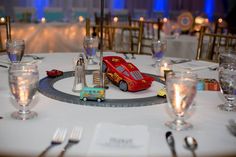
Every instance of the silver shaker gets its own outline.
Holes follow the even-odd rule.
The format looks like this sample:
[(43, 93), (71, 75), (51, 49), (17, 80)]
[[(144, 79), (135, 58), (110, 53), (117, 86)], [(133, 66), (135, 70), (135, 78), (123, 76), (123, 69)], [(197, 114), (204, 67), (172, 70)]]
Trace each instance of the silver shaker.
[(77, 61), (75, 66), (75, 70), (74, 83), (72, 91), (75, 92), (80, 92), (86, 85), (87, 87), (86, 83), (85, 64), (84, 60), (83, 55), (80, 55), (78, 60)]

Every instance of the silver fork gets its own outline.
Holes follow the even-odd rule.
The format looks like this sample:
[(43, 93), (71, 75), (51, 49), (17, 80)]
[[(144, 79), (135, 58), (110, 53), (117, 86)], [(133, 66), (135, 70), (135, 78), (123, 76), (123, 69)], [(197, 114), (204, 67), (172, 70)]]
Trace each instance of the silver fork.
[(66, 145), (62, 151), (60, 155), (60, 157), (64, 156), (65, 153), (71, 146), (80, 142), (82, 135), (83, 129), (79, 127), (75, 127), (73, 128), (68, 141)]
[(57, 145), (61, 145), (59, 144), (63, 143), (64, 140), (66, 136), (67, 130), (66, 128), (58, 128), (55, 132), (52, 138), (51, 143), (39, 156), (40, 157), (46, 156), (44, 155), (53, 147)]

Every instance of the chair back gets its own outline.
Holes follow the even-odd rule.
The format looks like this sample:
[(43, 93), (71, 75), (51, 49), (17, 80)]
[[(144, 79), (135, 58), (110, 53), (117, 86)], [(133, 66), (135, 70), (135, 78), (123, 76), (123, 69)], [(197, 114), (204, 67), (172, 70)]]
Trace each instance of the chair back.
[(2, 26), (6, 28), (0, 29), (0, 30), (4, 30), (5, 33), (6, 31), (6, 37), (4, 40), (3, 36), (4, 36), (0, 31), (0, 52), (4, 52), (6, 51), (5, 44), (6, 46), (6, 42), (4, 41), (12, 39), (11, 38), (11, 30), (10, 17), (8, 16), (4, 17), (1, 17), (0, 21), (0, 25), (2, 28)]
[(218, 57), (220, 52), (226, 51), (230, 49), (232, 50), (236, 50), (236, 36), (234, 35), (229, 35), (210, 33), (206, 33), (205, 30), (207, 28), (203, 27), (202, 26), (200, 33), (198, 41), (198, 46), (197, 51), (196, 60), (207, 60), (211, 61), (218, 62)]
[[(125, 53), (140, 54), (141, 50), (141, 46), (142, 32), (143, 27), (138, 27), (126, 25), (116, 25), (108, 24), (110, 25), (104, 24), (103, 37), (103, 49), (106, 50), (114, 51), (120, 53)], [(86, 35), (96, 34), (99, 38), (100, 36), (100, 25), (91, 25), (90, 19), (86, 19)], [(132, 36), (135, 34), (138, 34), (138, 36), (136, 40), (135, 39), (134, 41)], [(134, 49), (133, 45), (135, 42), (137, 46)], [(91, 29), (94, 32), (92, 33), (91, 34)]]
[[(146, 20), (138, 19), (140, 20), (134, 19), (133, 20), (130, 16), (129, 18), (129, 25), (131, 26), (142, 27), (139, 25), (143, 25), (142, 31), (143, 31), (141, 42), (142, 48), (141, 53), (147, 54), (151, 54), (151, 48), (152, 48), (151, 44), (153, 39), (157, 39), (160, 40), (161, 38), (161, 37), (160, 33), (163, 26), (163, 22), (162, 20), (158, 18), (156, 21), (150, 20)], [(134, 38), (136, 38), (138, 37), (134, 35)], [(148, 49), (150, 50), (147, 50)]]

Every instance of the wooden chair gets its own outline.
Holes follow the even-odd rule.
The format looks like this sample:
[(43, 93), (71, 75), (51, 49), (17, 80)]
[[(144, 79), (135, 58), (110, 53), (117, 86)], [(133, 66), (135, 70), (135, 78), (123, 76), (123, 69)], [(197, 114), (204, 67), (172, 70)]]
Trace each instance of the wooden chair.
[[(0, 26), (4, 26), (6, 27), (0, 30), (4, 30), (5, 33), (6, 31), (6, 40), (10, 40), (11, 38), (11, 32), (10, 17), (8, 16), (4, 17), (1, 17), (0, 22)], [(0, 31), (0, 52), (4, 52), (6, 51), (5, 47), (5, 43), (3, 38), (1, 37), (3, 36)]]
[(218, 62), (218, 56), (220, 52), (229, 50), (230, 49), (235, 50), (236, 48), (236, 36), (231, 35), (227, 35), (210, 33), (205, 33), (205, 27), (202, 27), (200, 33), (199, 39), (198, 40), (198, 44), (197, 51), (196, 60), (207, 60), (211, 61)]
[[(141, 50), (141, 41), (142, 37), (143, 29), (142, 27), (128, 26), (130, 25), (124, 26), (126, 25), (108, 25), (106, 24), (105, 23), (103, 33), (104, 31), (103, 37), (104, 37), (103, 41), (104, 41), (103, 49), (105, 50), (109, 50), (121, 53), (140, 54)], [(100, 25), (91, 25), (90, 23), (90, 19), (86, 19), (86, 35), (96, 34), (99, 38), (100, 34)], [(133, 40), (132, 35), (134, 34), (138, 34), (138, 36), (137, 40)], [(136, 49), (135, 49), (132, 44), (135, 43), (137, 43)], [(123, 41), (124, 38), (129, 40)], [(93, 30), (93, 33), (91, 33), (91, 30)], [(124, 48), (124, 45), (128, 47)], [(119, 38), (116, 36), (119, 35)], [(107, 41), (105, 40), (108, 39)]]
[[(129, 25), (131, 26), (142, 27), (140, 26), (142, 23), (143, 31), (142, 29), (143, 33), (141, 43), (142, 46), (141, 53), (146, 54), (151, 54), (151, 48), (152, 48), (151, 44), (153, 39), (157, 39), (160, 40), (161, 38), (161, 37), (160, 33), (163, 26), (163, 22), (162, 20), (158, 18), (156, 21), (149, 20), (145, 20), (139, 19), (141, 20), (133, 19), (130, 16), (129, 18)], [(135, 38), (137, 38), (137, 35), (132, 36)], [(148, 48), (150, 50), (145, 50)], [(134, 45), (135, 47), (135, 44)]]

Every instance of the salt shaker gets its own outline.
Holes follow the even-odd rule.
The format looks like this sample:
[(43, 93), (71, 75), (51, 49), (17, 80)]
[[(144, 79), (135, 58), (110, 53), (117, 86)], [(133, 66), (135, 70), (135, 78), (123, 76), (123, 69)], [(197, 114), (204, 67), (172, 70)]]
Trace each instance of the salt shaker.
[(85, 66), (84, 59), (82, 55), (80, 55), (78, 60), (77, 61), (75, 68), (75, 72), (74, 83), (72, 91), (75, 92), (80, 92), (83, 88), (83, 87), (87, 86), (86, 83), (85, 70)]

